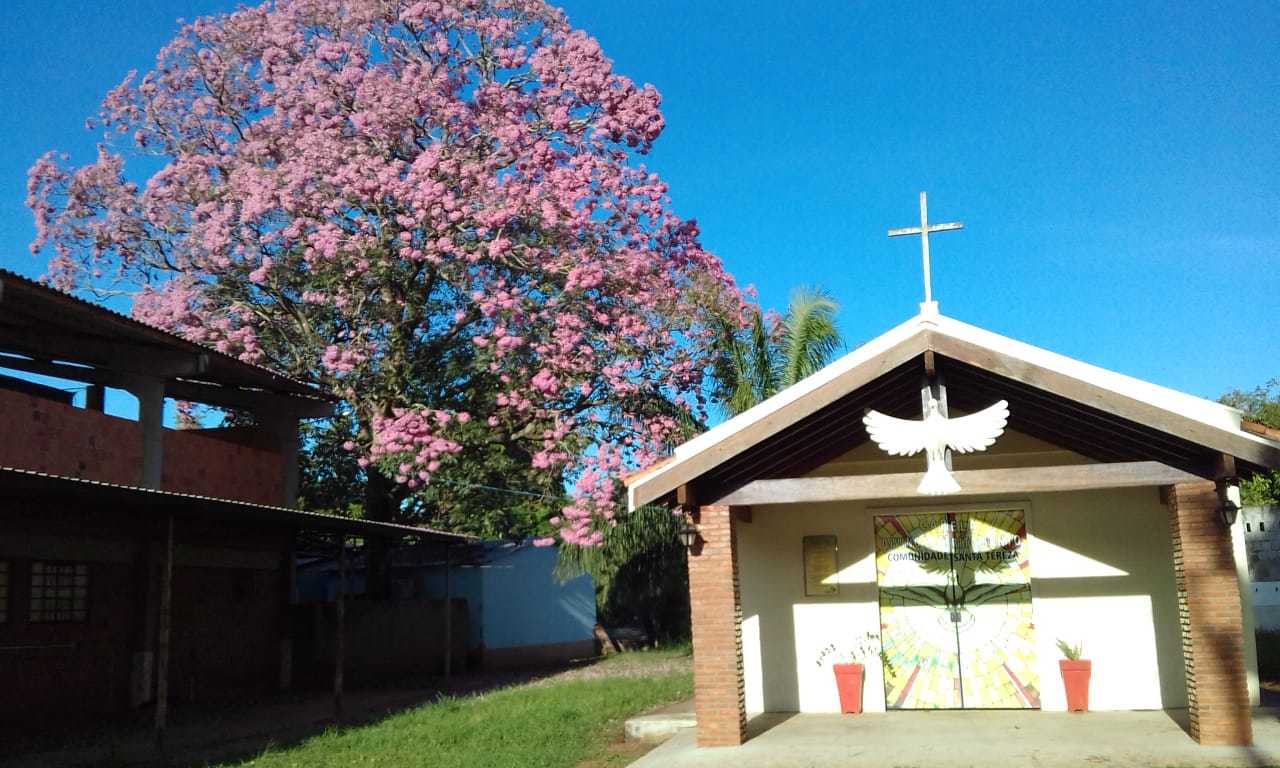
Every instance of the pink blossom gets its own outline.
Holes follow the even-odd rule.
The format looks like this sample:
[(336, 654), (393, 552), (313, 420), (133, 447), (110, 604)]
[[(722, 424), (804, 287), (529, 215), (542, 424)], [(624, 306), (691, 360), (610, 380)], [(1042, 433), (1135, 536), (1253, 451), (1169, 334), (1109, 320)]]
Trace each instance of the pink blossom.
[[(40, 157), (28, 172), (27, 199), (37, 227), (31, 250), (47, 256), (49, 281), (66, 289), (106, 283), (133, 291), (134, 317), (248, 362), (267, 364), (341, 396), (359, 437), (342, 442), (363, 468), (375, 467), (415, 490), (457, 467), (462, 450), (510, 443), (530, 462), (519, 470), (533, 482), (571, 485), (566, 509), (545, 511), (560, 541), (593, 546), (619, 514), (621, 472), (650, 463), (684, 434), (674, 411), (702, 420), (718, 322), (744, 322), (748, 305), (717, 257), (702, 247), (697, 223), (674, 215), (666, 184), (640, 162), (665, 127), (658, 90), (619, 74), (596, 40), (542, 0), (407, 0), (281, 0), (191, 21), (159, 53), (152, 71), (130, 74), (106, 95), (93, 124), (108, 133), (94, 160), (78, 167), (53, 152)], [(156, 157), (155, 164), (126, 169), (126, 156)]]

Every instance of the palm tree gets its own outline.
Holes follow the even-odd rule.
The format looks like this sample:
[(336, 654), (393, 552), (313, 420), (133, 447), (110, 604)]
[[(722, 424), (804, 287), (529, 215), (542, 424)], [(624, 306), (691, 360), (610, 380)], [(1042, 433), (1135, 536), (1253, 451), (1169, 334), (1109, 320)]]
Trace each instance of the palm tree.
[[(668, 639), (688, 631), (686, 552), (677, 535), (684, 522), (664, 507), (649, 504), (616, 518), (615, 524), (605, 529), (603, 542), (597, 547), (560, 546), (557, 574), (562, 580), (584, 573), (592, 575), (599, 591), (598, 606), (602, 622), (641, 623), (651, 640)], [(839, 306), (827, 290), (814, 287), (801, 287), (792, 292), (786, 314), (777, 320), (755, 308), (744, 327), (739, 318), (721, 318), (719, 332), (722, 354), (715, 370), (716, 396), (729, 416), (736, 415), (824, 367), (844, 347), (834, 319)], [(687, 425), (689, 438), (706, 427), (691, 420)]]
[(718, 397), (728, 417), (740, 413), (819, 370), (831, 361), (844, 345), (834, 319), (840, 306), (827, 290), (817, 287), (799, 287), (792, 292), (786, 314), (775, 322), (770, 322), (765, 313), (755, 309), (744, 330), (724, 319), (719, 330), (724, 353), (716, 370)]
[(652, 642), (664, 642), (688, 637), (689, 627), (687, 569), (685, 565), (686, 550), (678, 537), (685, 521), (663, 505), (646, 505), (617, 517), (615, 525), (607, 527), (600, 545), (593, 548), (561, 543), (555, 574), (562, 581), (585, 573), (591, 575), (596, 585), (598, 618), (602, 624), (640, 626)]

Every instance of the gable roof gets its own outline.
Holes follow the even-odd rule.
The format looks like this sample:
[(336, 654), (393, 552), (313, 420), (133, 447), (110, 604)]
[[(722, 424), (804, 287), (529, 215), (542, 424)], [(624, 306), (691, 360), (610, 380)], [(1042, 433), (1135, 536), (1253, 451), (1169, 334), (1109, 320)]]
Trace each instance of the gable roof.
[[(1117, 461), (1148, 446), (1159, 460), (1204, 474), (1202, 458), (1209, 453), (1229, 454), (1244, 463), (1245, 469), (1280, 468), (1280, 442), (1244, 429), (1237, 409), (1126, 376), (996, 334), (942, 315), (925, 306), (922, 312), (794, 385), (678, 447), (670, 458), (625, 478), (631, 508), (662, 498), (679, 488), (737, 461), (733, 474), (718, 478), (718, 491), (767, 472), (767, 463), (758, 458), (745, 464), (740, 457), (757, 446), (781, 451), (798, 444), (779, 440), (787, 431), (808, 431), (808, 442), (813, 442), (819, 424), (841, 418), (845, 442), (855, 433), (866, 439), (859, 415), (872, 402), (884, 410), (919, 408), (919, 379), (925, 371), (916, 359), (927, 354), (941, 359), (974, 389), (1008, 390), (1044, 409), (1040, 420), (1056, 420), (1069, 409), (1085, 431), (1104, 425), (1124, 434), (1115, 448), (1095, 443), (1094, 456)], [(1087, 434), (1067, 438), (1089, 445)], [(1011, 408), (1015, 419), (1021, 409)]]

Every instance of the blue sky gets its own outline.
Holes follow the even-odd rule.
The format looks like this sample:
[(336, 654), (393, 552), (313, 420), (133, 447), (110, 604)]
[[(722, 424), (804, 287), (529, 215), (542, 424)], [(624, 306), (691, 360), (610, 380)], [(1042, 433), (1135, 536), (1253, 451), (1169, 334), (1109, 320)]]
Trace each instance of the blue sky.
[[(851, 344), (870, 339), (914, 313), (922, 292), (917, 239), (886, 239), (885, 229), (916, 223), (918, 190), (928, 190), (932, 220), (963, 219), (966, 229), (933, 237), (934, 292), (945, 314), (1109, 368), (1209, 398), (1280, 375), (1276, 359), (1280, 286), (1280, 99), (1280, 3), (1206, 3), (907, 3), (604, 2), (564, 2), (572, 22), (596, 36), (621, 72), (660, 89), (668, 127), (646, 163), (668, 180), (677, 213), (699, 220), (705, 244), (721, 256), (740, 282), (756, 284), (763, 304), (781, 307), (793, 285), (817, 282), (842, 301), (841, 327)], [(97, 137), (81, 128), (103, 94), (131, 68), (145, 69), (175, 28), (175, 20), (234, 6), (211, 0), (143, 0), (109, 3), (8, 0), (0, 18), (0, 264), (33, 275), (44, 267), (25, 251), (34, 229), (23, 203), (26, 167), (50, 147), (89, 159)]]

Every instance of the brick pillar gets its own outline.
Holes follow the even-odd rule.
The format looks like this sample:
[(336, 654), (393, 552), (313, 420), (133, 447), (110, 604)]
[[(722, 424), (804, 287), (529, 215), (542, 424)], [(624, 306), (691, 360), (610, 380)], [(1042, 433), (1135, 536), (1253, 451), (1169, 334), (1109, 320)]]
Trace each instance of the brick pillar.
[(746, 720), (738, 570), (735, 525), (731, 508), (727, 506), (701, 506), (694, 518), (702, 540), (688, 558), (692, 629), (697, 744), (702, 747), (739, 745), (744, 741)]
[(1241, 601), (1230, 532), (1221, 522), (1218, 512), (1219, 503), (1212, 481), (1179, 484), (1168, 489), (1167, 500), (1169, 508), (1192, 738), (1203, 744), (1249, 745), (1253, 742), (1244, 652)]

